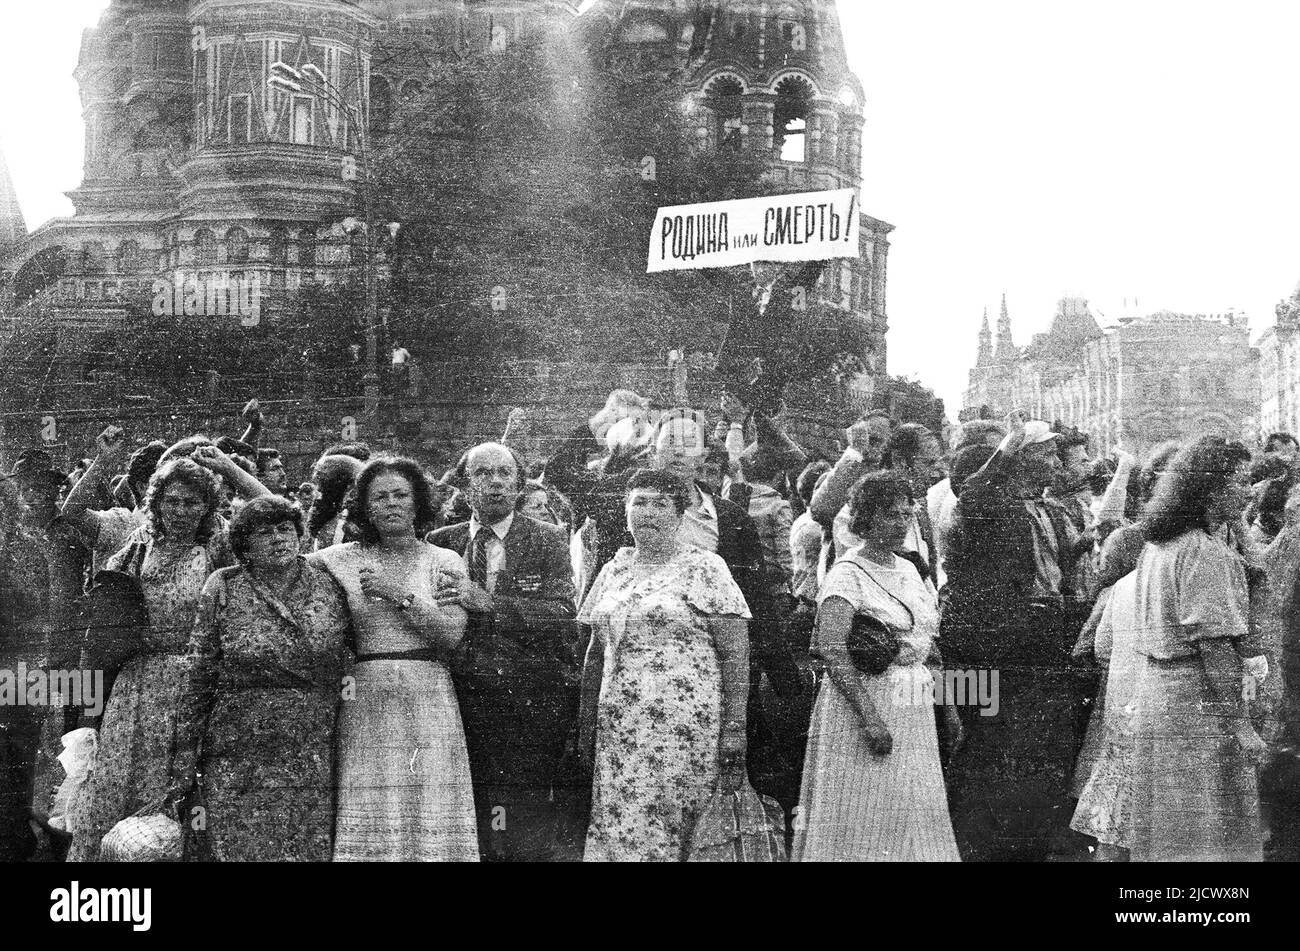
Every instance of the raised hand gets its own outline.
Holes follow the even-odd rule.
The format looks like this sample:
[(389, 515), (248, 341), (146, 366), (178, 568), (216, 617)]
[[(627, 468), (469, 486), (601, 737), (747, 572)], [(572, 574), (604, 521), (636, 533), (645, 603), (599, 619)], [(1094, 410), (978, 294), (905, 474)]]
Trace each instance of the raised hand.
[(123, 456), (126, 446), (124, 429), (115, 425), (110, 425), (101, 432), (96, 439), (97, 455), (109, 461), (117, 461)]

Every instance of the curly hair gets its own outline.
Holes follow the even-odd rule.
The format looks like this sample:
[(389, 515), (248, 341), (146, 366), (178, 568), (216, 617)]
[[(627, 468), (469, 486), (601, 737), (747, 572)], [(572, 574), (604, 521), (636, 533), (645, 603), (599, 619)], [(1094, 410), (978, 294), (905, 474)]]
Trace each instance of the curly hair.
[(548, 498), (546, 503), (549, 514), (556, 520), (556, 524), (563, 526), (572, 527), (574, 519), (573, 509), (566, 497), (558, 490), (553, 487), (534, 480), (527, 480), (516, 498), (515, 511), (519, 513), (525, 506), (530, 496), (538, 492), (544, 492)]
[(685, 482), (666, 470), (652, 469), (640, 469), (634, 473), (628, 482), (625, 498), (629, 498), (635, 489), (645, 489), (657, 491), (672, 498), (678, 515), (683, 515), (691, 502), (691, 493)]
[(849, 530), (855, 534), (865, 538), (870, 529), (876, 510), (904, 498), (910, 504), (914, 504), (915, 498), (909, 481), (903, 474), (890, 470), (879, 470), (863, 477), (853, 487), (850, 502)]
[(1146, 533), (1148, 541), (1163, 542), (1174, 540), (1193, 528), (1208, 529), (1206, 506), (1226, 490), (1234, 473), (1252, 458), (1249, 452), (1241, 442), (1214, 435), (1205, 435), (1187, 445), (1176, 454), (1157, 484), (1146, 515)]
[(381, 455), (370, 460), (361, 470), (346, 500), (348, 511), (348, 525), (363, 544), (376, 544), (381, 536), (370, 520), (368, 508), (368, 492), (375, 479), (384, 474), (393, 474), (403, 477), (410, 485), (413, 493), (416, 536), (422, 536), (436, 524), (437, 515), (428, 478), (419, 463), (407, 457)]
[(276, 526), (286, 522), (292, 523), (300, 540), (303, 534), (302, 512), (290, 500), (274, 495), (266, 495), (252, 499), (242, 506), (229, 522), (227, 529), (228, 538), (232, 551), (241, 564), (245, 564), (251, 536), (259, 527)]
[(193, 490), (201, 497), (206, 509), (200, 520), (195, 539), (197, 543), (206, 543), (217, 533), (219, 526), (217, 512), (223, 497), (221, 481), (216, 474), (187, 458), (175, 458), (160, 466), (151, 477), (144, 502), (149, 528), (157, 538), (165, 537), (165, 524), (161, 509), (162, 500), (167, 488), (173, 484), (180, 484)]
[(307, 531), (314, 536), (330, 521), (339, 514), (363, 464), (352, 455), (326, 455), (313, 466), (312, 479), (318, 491), (308, 514)]

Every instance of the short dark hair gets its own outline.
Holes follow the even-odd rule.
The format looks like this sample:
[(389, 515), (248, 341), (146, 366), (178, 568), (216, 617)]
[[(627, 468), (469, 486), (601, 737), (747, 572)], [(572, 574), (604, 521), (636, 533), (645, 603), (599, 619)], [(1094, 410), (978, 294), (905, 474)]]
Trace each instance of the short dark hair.
[(1118, 469), (1116, 462), (1109, 458), (1102, 458), (1093, 462), (1090, 466), (1086, 480), (1089, 490), (1095, 495), (1099, 496), (1106, 492)]
[(229, 543), (234, 554), (241, 563), (245, 563), (251, 535), (259, 528), (278, 525), (291, 521), (300, 540), (304, 530), (301, 510), (286, 498), (273, 495), (264, 495), (250, 500), (244, 504), (228, 523), (227, 532)]
[(800, 474), (796, 482), (796, 493), (804, 503), (805, 507), (810, 507), (812, 498), (819, 480), (823, 474), (832, 470), (831, 464), (825, 460), (815, 460), (807, 465)]
[(164, 523), (161, 512), (161, 502), (167, 488), (174, 483), (180, 483), (196, 491), (205, 503), (205, 510), (196, 533), (196, 543), (207, 543), (218, 530), (217, 511), (222, 497), (219, 478), (212, 472), (187, 458), (175, 458), (159, 467), (151, 477), (144, 503), (149, 526), (156, 537), (164, 537)]
[(996, 434), (999, 441), (1006, 436), (1006, 427), (994, 420), (980, 419), (964, 422), (959, 428), (957, 441), (954, 447), (954, 453), (973, 445), (985, 445), (988, 435)]
[(950, 486), (955, 496), (959, 497), (967, 480), (987, 464), (997, 450), (984, 443), (975, 443), (958, 451), (952, 461), (950, 473)]
[(1058, 452), (1064, 450), (1079, 447), (1083, 447), (1086, 451), (1089, 444), (1089, 437), (1074, 426), (1068, 426), (1057, 420), (1052, 427), (1052, 432), (1058, 433), (1054, 443)]
[(1252, 484), (1257, 484), (1272, 479), (1284, 476), (1288, 470), (1286, 462), (1274, 456), (1265, 456), (1254, 461), (1251, 467), (1249, 477)]
[(242, 456), (256, 463), (258, 456), (258, 450), (248, 443), (242, 440), (227, 436), (223, 436), (216, 440), (215, 446), (227, 454)]
[(257, 474), (264, 474), (268, 465), (273, 461), (283, 459), (278, 449), (270, 448), (256, 450), (256, 456)]
[(1294, 436), (1288, 433), (1282, 432), (1276, 432), (1271, 434), (1266, 438), (1263, 451), (1267, 453), (1276, 451), (1279, 443), (1283, 443), (1288, 442), (1294, 445), (1300, 446), (1300, 441)]
[(354, 457), (340, 454), (323, 456), (313, 467), (312, 477), (317, 489), (317, 494), (313, 501), (308, 520), (308, 530), (313, 536), (342, 511), (347, 497), (363, 464)]
[(893, 430), (888, 445), (886, 461), (886, 468), (896, 467), (903, 464), (910, 464), (919, 454), (927, 440), (937, 440), (934, 434), (925, 426), (915, 423), (905, 423)]
[(161, 458), (168, 448), (166, 444), (158, 440), (154, 440), (132, 453), (129, 460), (126, 474), (129, 483), (138, 485), (147, 483), (153, 472), (157, 467)]
[(1158, 483), (1146, 517), (1146, 533), (1149, 541), (1158, 542), (1172, 541), (1193, 528), (1207, 529), (1205, 510), (1210, 499), (1224, 491), (1236, 470), (1251, 459), (1249, 451), (1240, 442), (1215, 435), (1207, 435), (1199, 438), (1179, 451)]
[(347, 498), (348, 524), (362, 543), (373, 544), (379, 541), (379, 533), (370, 520), (367, 499), (369, 487), (378, 476), (386, 474), (395, 474), (404, 478), (412, 487), (415, 511), (415, 531), (417, 536), (422, 536), (436, 524), (437, 513), (434, 507), (429, 481), (419, 463), (407, 457), (381, 455), (368, 461), (358, 475), (356, 481)]
[(625, 498), (629, 498), (635, 489), (647, 489), (657, 491), (672, 498), (678, 515), (683, 515), (691, 502), (691, 494), (685, 482), (676, 476), (665, 470), (651, 469), (641, 469), (636, 471), (628, 481)]
[(863, 538), (869, 530), (875, 513), (879, 507), (903, 499), (914, 505), (915, 499), (910, 482), (903, 474), (890, 470), (881, 470), (867, 474), (855, 484), (851, 492), (849, 530)]
[(544, 492), (547, 497), (547, 508), (559, 524), (572, 527), (574, 520), (573, 508), (565, 496), (557, 489), (534, 480), (527, 480), (516, 498), (515, 510), (520, 511), (527, 502), (528, 497), (537, 492)]

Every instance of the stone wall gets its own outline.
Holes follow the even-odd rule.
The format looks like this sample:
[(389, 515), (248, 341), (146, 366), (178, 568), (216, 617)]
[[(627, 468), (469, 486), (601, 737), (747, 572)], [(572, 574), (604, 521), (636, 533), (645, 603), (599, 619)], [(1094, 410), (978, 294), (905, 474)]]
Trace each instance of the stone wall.
[[(463, 368), (447, 363), (418, 369), (418, 395), (385, 402), (375, 420), (365, 420), (361, 397), (311, 396), (262, 400), (267, 427), (262, 444), (282, 451), (292, 480), (307, 479), (311, 464), (329, 444), (348, 438), (366, 441), (376, 449), (408, 453), (439, 474), (453, 464), (466, 447), (502, 437), (511, 408), (524, 408), (529, 423), (518, 445), (532, 458), (543, 458), (603, 405), (609, 391), (630, 387), (665, 408), (685, 403), (702, 410), (715, 421), (723, 386), (718, 377), (700, 371), (674, 378), (672, 372), (661, 366), (561, 364), (528, 362), (505, 364), (492, 373), (464, 376)], [(52, 397), (47, 405), (11, 415), (0, 424), (0, 464), (8, 472), (18, 451), (44, 445), (66, 469), (79, 457), (93, 455), (95, 435), (110, 423), (124, 426), (133, 444), (152, 438), (173, 441), (200, 431), (214, 437), (241, 434), (240, 410), (247, 399), (265, 392), (254, 379), (196, 381), (192, 402), (163, 405), (111, 399)], [(859, 408), (849, 406), (839, 389), (806, 388), (789, 393), (784, 423), (792, 437), (814, 453), (835, 454), (842, 429)]]

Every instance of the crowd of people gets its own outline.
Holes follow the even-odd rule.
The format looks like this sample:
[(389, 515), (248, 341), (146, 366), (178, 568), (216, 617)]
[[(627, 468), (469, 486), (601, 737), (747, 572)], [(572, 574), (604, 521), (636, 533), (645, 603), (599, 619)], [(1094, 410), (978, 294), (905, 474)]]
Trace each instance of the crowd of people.
[[(1300, 721), (1290, 689), (1300, 551), (1300, 461), (1295, 438), (1276, 434), (1257, 452), (1215, 434), (1097, 459), (1084, 434), (1018, 413), (935, 432), (877, 411), (849, 425), (837, 457), (823, 458), (792, 440), (781, 422), (728, 393), (714, 419), (691, 407), (659, 409), (630, 390), (617, 390), (546, 458), (528, 460), (512, 443), (519, 410), (501, 440), (471, 446), (445, 474), (356, 442), (331, 445), (295, 486), (252, 403), (241, 436), (138, 443), (112, 425), (68, 474), (41, 448), (22, 453), (0, 487), (0, 673), (0, 799), (0, 860), (112, 860), (111, 836), (134, 818), (164, 816), (179, 829), (176, 851), (188, 861), (684, 861), (693, 856), (702, 812), (720, 794), (755, 791), (771, 805), (772, 831), (794, 861), (1262, 860), (1300, 856)], [(106, 703), (23, 702), (21, 678), (60, 670), (102, 676)]]

